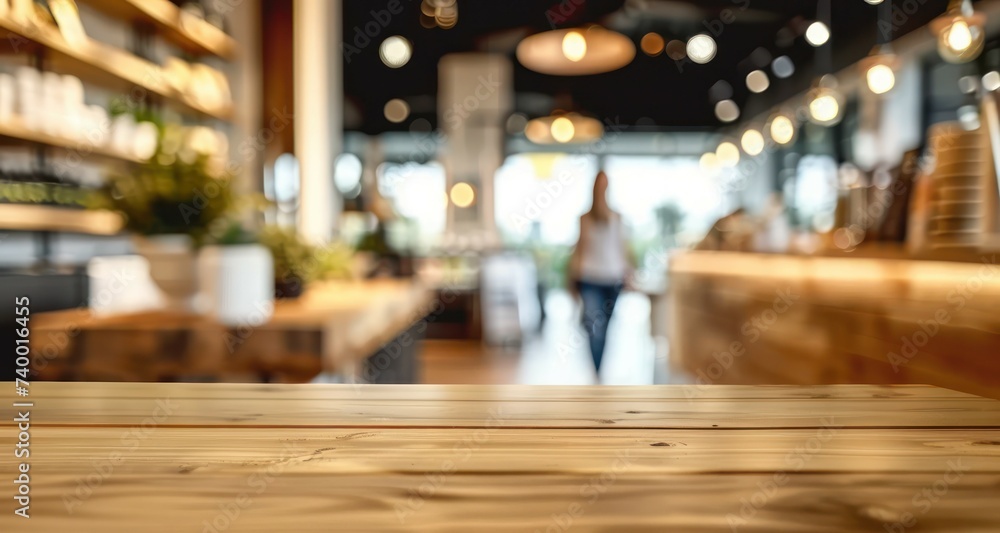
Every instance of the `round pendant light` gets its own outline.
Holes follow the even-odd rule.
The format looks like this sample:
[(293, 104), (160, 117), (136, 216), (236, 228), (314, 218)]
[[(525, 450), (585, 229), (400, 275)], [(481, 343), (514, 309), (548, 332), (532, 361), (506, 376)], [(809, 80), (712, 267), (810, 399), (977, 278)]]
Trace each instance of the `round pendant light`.
[(868, 87), (871, 92), (877, 95), (881, 95), (889, 92), (895, 85), (895, 71), (897, 64), (897, 60), (894, 54), (875, 51), (873, 54), (861, 61), (860, 66), (865, 78)]
[(585, 75), (609, 72), (624, 67), (634, 59), (636, 52), (634, 43), (627, 37), (619, 33), (596, 26), (584, 28), (564, 29), (543, 32), (525, 38), (518, 45), (516, 53), (519, 62), (527, 68), (540, 73), (554, 75)]
[(566, 113), (537, 118), (529, 121), (524, 131), (528, 139), (537, 144), (575, 144), (593, 142), (603, 137), (603, 125), (599, 120), (576, 113)]

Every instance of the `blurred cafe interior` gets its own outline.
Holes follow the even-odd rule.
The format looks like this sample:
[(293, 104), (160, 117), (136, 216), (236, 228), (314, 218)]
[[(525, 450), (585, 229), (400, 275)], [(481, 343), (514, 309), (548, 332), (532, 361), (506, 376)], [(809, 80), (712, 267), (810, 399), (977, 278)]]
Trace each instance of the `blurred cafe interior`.
[(402, 409), (412, 399), (420, 420), (437, 416), (419, 403), (461, 391), (536, 391), (493, 386), (573, 386), (538, 395), (660, 394), (654, 390), (710, 391), (716, 385), (820, 387), (802, 398), (826, 398), (830, 386), (917, 386), (1000, 399), (1000, 110), (1000, 1), (987, 0), (0, 0), (0, 292), (3, 296), (4, 344), (30, 343), (30, 355), (3, 369), (7, 381), (29, 378), (37, 394), (81, 395), (80, 405), (104, 406), (105, 387), (131, 382), (140, 396), (170, 384), (223, 400), (264, 391), (365, 391)]
[[(997, 3), (934, 0), (885, 2), (570, 0), (560, 2), (338, 1), (3, 0), (0, 20), (8, 36), (0, 77), (0, 213), (4, 295), (31, 294), (33, 369), (41, 380), (136, 381), (595, 384), (725, 383), (740, 384), (930, 383), (994, 397), (1000, 380), (995, 251), (1000, 249), (997, 178), (999, 135), (995, 95), (1000, 86)], [(581, 267), (618, 281), (610, 305), (585, 308)], [(612, 231), (580, 239), (596, 191), (614, 220)], [(593, 187), (603, 171), (605, 194)]]

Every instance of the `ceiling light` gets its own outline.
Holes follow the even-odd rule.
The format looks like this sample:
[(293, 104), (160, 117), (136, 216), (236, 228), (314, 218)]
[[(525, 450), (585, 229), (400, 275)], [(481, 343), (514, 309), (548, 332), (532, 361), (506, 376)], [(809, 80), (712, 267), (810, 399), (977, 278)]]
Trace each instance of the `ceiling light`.
[(664, 51), (665, 43), (663, 37), (653, 31), (643, 36), (640, 43), (640, 48), (649, 56), (654, 57), (660, 54)]
[(667, 43), (665, 50), (668, 57), (673, 60), (678, 61), (682, 61), (687, 57), (686, 44), (682, 41), (674, 39)]
[(795, 67), (793, 62), (789, 56), (780, 56), (774, 59), (771, 66), (772, 70), (776, 77), (783, 79), (787, 78), (793, 75), (795, 71)]
[(522, 40), (517, 46), (516, 55), (519, 62), (528, 69), (544, 74), (555, 75), (585, 75), (609, 72), (623, 67), (631, 62), (635, 56), (635, 46), (631, 39), (619, 33), (605, 29), (599, 26), (593, 26), (588, 28), (552, 30), (532, 35)]
[(463, 182), (458, 182), (450, 189), (450, 198), (452, 203), (459, 208), (466, 208), (472, 205), (475, 200), (475, 190), (470, 184)]
[(737, 104), (733, 100), (727, 99), (718, 102), (715, 107), (715, 115), (720, 121), (728, 123), (737, 120), (740, 115), (740, 110)]
[(754, 70), (747, 75), (746, 80), (746, 84), (749, 90), (754, 93), (761, 93), (765, 91), (769, 88), (770, 82), (766, 73), (762, 70)]
[(836, 89), (836, 79), (829, 74), (821, 78), (808, 93), (807, 98), (810, 121), (820, 126), (832, 126), (838, 124), (842, 118), (843, 102), (843, 97)]
[(550, 131), (553, 139), (560, 143), (566, 143), (572, 141), (575, 134), (575, 128), (573, 122), (569, 119), (565, 117), (557, 117), (552, 123), (550, 127)]
[(884, 1), (882, 0), (864, 0), (867, 4), (872, 5), (878, 5), (882, 3)]
[(410, 113), (410, 109), (408, 105), (404, 100), (396, 98), (388, 101), (384, 107), (384, 115), (387, 120), (394, 123), (400, 123), (406, 120)]
[(996, 71), (991, 71), (983, 76), (982, 81), (983, 85), (985, 89), (992, 92), (1000, 89), (1000, 74)]
[(762, 153), (765, 147), (765, 140), (761, 132), (752, 128), (744, 132), (741, 138), (741, 146), (746, 154), (752, 156), (756, 156)]
[(978, 57), (983, 50), (985, 39), (985, 17), (982, 13), (974, 11), (970, 0), (951, 0), (946, 14), (933, 20), (930, 24), (931, 30), (937, 35), (938, 49), (942, 58), (951, 63), (966, 63)]
[(570, 31), (564, 35), (562, 42), (562, 52), (565, 57), (571, 61), (575, 62), (579, 62), (586, 56), (587, 48), (587, 42), (584, 36), (578, 31)]
[(603, 136), (603, 125), (599, 120), (576, 113), (566, 113), (529, 120), (524, 130), (526, 137), (532, 142), (538, 144), (546, 144), (583, 143), (596, 141)]
[(888, 45), (874, 48), (870, 55), (859, 63), (869, 89), (873, 94), (880, 95), (888, 92), (895, 86), (895, 69), (898, 62), (895, 55), (887, 51)]
[(883, 64), (877, 64), (870, 67), (866, 73), (866, 78), (869, 89), (876, 94), (884, 94), (893, 88), (895, 83), (895, 78), (893, 70), (890, 66)]
[(776, 114), (770, 120), (768, 130), (771, 140), (780, 145), (786, 145), (793, 141), (796, 132), (794, 121), (788, 116), (784, 114)]
[(399, 35), (389, 37), (382, 42), (379, 48), (380, 57), (384, 64), (392, 68), (399, 68), (405, 65), (410, 59), (412, 55), (412, 47), (409, 41)]
[(806, 28), (805, 37), (808, 43), (813, 46), (816, 47), (822, 46), (828, 42), (830, 38), (830, 31), (828, 27), (825, 23), (819, 21), (815, 21)]
[(740, 158), (739, 150), (735, 144), (727, 141), (720, 144), (716, 151), (716, 157), (719, 164), (723, 167), (732, 168), (738, 165)]
[(694, 62), (700, 64), (706, 64), (714, 58), (717, 52), (717, 47), (716, 43), (712, 37), (706, 34), (699, 34), (690, 38), (687, 43), (686, 48), (687, 56)]

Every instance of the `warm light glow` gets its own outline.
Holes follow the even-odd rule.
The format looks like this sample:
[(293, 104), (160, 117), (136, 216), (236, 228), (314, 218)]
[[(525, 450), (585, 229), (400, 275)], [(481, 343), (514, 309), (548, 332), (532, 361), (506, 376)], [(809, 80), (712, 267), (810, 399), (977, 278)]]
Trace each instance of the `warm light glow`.
[(761, 70), (754, 70), (747, 75), (746, 80), (746, 85), (751, 92), (757, 93), (761, 93), (765, 91), (769, 88), (770, 82), (766, 73)]
[(819, 21), (815, 21), (809, 25), (805, 33), (805, 37), (808, 43), (813, 46), (816, 47), (822, 46), (828, 42), (830, 37), (830, 31), (826, 24)]
[(717, 52), (717, 47), (716, 43), (712, 37), (706, 34), (699, 34), (690, 38), (686, 45), (687, 56), (694, 62), (700, 64), (705, 64), (711, 61), (715, 56)]
[(763, 152), (765, 145), (765, 140), (762, 134), (757, 129), (747, 129), (741, 138), (741, 145), (745, 153), (751, 156), (756, 156)]
[(718, 162), (721, 166), (731, 168), (738, 165), (740, 158), (739, 150), (736, 145), (730, 142), (723, 142), (718, 147), (716, 151), (716, 157)]
[(971, 61), (979, 56), (983, 49), (985, 41), (985, 27), (986, 17), (981, 13), (975, 11), (968, 0), (950, 3), (948, 13), (932, 21), (930, 27), (937, 36), (938, 50), (943, 59), (952, 63), (965, 63)]
[(400, 123), (404, 121), (409, 117), (410, 109), (408, 105), (404, 100), (396, 98), (388, 101), (384, 107), (384, 115), (388, 121), (395, 123)]
[(866, 73), (866, 78), (869, 89), (876, 94), (883, 94), (889, 91), (894, 87), (895, 79), (893, 69), (887, 65), (881, 64), (877, 64), (870, 67)]
[(718, 159), (715, 153), (711, 152), (707, 152), (701, 156), (700, 161), (700, 165), (702, 169), (708, 171), (712, 171), (717, 170), (719, 164)]
[(466, 208), (472, 205), (475, 200), (475, 190), (470, 184), (463, 182), (459, 182), (453, 186), (450, 192), (450, 198), (452, 203), (459, 208)]
[(552, 123), (550, 129), (553, 139), (560, 143), (567, 143), (573, 140), (575, 133), (575, 127), (572, 121), (565, 117), (558, 117)]
[(865, 0), (865, 2), (871, 5), (876, 5), (881, 4), (883, 0)]
[(665, 47), (665, 42), (662, 36), (654, 32), (650, 32), (643, 36), (640, 42), (640, 48), (650, 57), (656, 56), (663, 52)]
[(399, 68), (405, 65), (410, 59), (412, 55), (412, 47), (409, 41), (399, 35), (389, 37), (382, 42), (379, 48), (380, 57), (384, 64), (392, 68)]
[(586, 56), (587, 50), (587, 41), (583, 34), (577, 31), (569, 31), (564, 37), (562, 41), (562, 51), (565, 57), (571, 61), (576, 62), (580, 61)]
[(792, 120), (786, 116), (782, 115), (777, 115), (772, 120), (770, 126), (770, 137), (775, 142), (782, 145), (790, 143), (793, 139), (795, 134), (795, 126)]
[(829, 122), (835, 120), (838, 116), (840, 111), (839, 107), (839, 103), (834, 96), (827, 94), (822, 94), (813, 99), (809, 105), (809, 111), (811, 116), (817, 121), (821, 123)]
[(954, 22), (946, 31), (945, 41), (951, 50), (960, 53), (966, 51), (972, 45), (973, 37), (968, 23), (960, 19)]
[(837, 79), (831, 75), (825, 75), (817, 81), (813, 89), (809, 91), (807, 98), (809, 117), (810, 121), (820, 126), (831, 126), (839, 123), (842, 117), (843, 98), (836, 89)]

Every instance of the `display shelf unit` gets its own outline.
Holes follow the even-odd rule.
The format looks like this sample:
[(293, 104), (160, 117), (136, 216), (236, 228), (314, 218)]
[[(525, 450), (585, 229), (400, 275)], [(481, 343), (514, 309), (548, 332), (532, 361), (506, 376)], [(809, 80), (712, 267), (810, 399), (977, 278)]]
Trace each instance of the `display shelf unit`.
[(72, 151), (82, 156), (93, 156), (115, 161), (123, 161), (131, 163), (142, 163), (141, 159), (134, 156), (106, 147), (94, 145), (63, 137), (33, 130), (25, 127), (17, 121), (0, 123), (0, 139), (8, 140), (58, 148)]
[(185, 12), (167, 0), (81, 0), (85, 3), (113, 17), (155, 26), (164, 38), (187, 52), (196, 55), (212, 55), (229, 60), (233, 59), (237, 48), (234, 40), (220, 29), (203, 20)]
[(86, 81), (126, 92), (138, 87), (163, 98), (165, 104), (184, 112), (190, 112), (224, 121), (231, 121), (233, 114), (232, 107), (219, 109), (209, 108), (187, 95), (180, 93), (170, 85), (161, 67), (126, 51), (89, 39), (86, 45), (70, 45), (56, 28), (37, 24), (25, 25), (8, 18), (0, 18), (0, 29), (10, 33), (5, 45), (19, 52), (25, 43), (44, 48), (48, 52), (47, 57), (49, 64), (45, 69), (64, 74), (73, 74)]
[(77, 233), (104, 236), (116, 235), (122, 230), (123, 224), (122, 218), (117, 214), (109, 211), (76, 209), (40, 205), (18, 204), (0, 204), (0, 228), (17, 231), (60, 232)]

